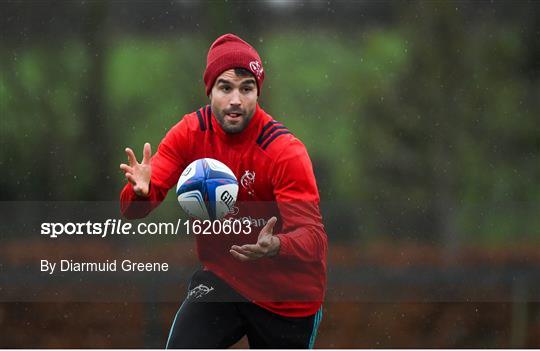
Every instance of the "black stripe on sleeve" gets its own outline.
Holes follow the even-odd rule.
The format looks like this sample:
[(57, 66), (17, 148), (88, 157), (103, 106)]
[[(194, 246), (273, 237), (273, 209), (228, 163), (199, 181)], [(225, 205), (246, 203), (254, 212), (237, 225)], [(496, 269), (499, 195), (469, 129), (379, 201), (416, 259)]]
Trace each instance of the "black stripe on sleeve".
[(274, 134), (273, 135), (268, 141), (261, 146), (264, 151), (274, 139), (275, 140), (278, 136), (286, 134), (292, 134), (287, 130), (283, 130), (285, 131), (281, 131)]
[(206, 107), (206, 111), (207, 123), (209, 130), (213, 131), (213, 127), (211, 121), (211, 114), (212, 114), (210, 105), (207, 105)]
[(203, 131), (207, 130), (206, 129), (206, 125), (205, 125), (203, 117), (201, 113), (201, 109), (200, 109), (196, 111), (199, 122), (200, 128)]
[(268, 131), (261, 139), (260, 137), (260, 142), (258, 142), (259, 145), (263, 144), (276, 130), (288, 130), (286, 127), (281, 125), (282, 126), (275, 126)]
[(260, 133), (256, 142), (260, 145), (261, 143), (266, 130), (272, 126), (272, 125), (280, 123), (272, 119), (272, 121), (268, 122), (262, 129)]

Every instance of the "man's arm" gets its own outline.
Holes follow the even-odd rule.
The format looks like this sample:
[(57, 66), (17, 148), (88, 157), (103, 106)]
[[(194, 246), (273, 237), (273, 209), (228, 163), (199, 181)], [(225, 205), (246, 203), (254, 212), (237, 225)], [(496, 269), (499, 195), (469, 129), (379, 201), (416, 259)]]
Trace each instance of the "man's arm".
[(295, 140), (292, 145), (288, 146), (280, 155), (272, 168), (272, 181), (275, 196), (282, 221), (282, 234), (273, 235), (273, 227), (276, 222), (276, 217), (271, 218), (259, 234), (257, 244), (249, 244), (241, 246), (233, 245), (230, 252), (234, 257), (242, 261), (247, 261), (266, 257), (281, 256), (304, 262), (318, 262), (326, 260), (327, 246), (327, 237), (323, 226), (319, 208), (319, 196), (310, 160), (305, 148), (300, 141)]
[[(185, 120), (183, 119), (170, 130), (161, 142), (155, 155), (150, 158), (150, 147), (145, 145), (144, 157), (142, 163), (138, 164), (135, 157), (130, 149), (126, 149), (130, 165), (122, 164), (120, 167), (125, 173), (128, 182), (120, 194), (120, 202), (121, 212), (123, 216), (129, 219), (143, 218), (162, 202), (170, 188), (176, 183), (181, 172), (185, 166), (185, 157), (183, 152), (189, 144), (189, 134)], [(148, 170), (148, 176), (141, 174)]]
[(319, 207), (319, 195), (310, 158), (304, 145), (298, 140), (294, 140), (292, 144), (285, 149), (276, 160), (272, 177), (274, 188), (274, 193), (281, 217), (282, 223), (282, 232), (276, 235), (280, 241), (279, 256), (307, 262), (326, 260), (327, 246), (327, 236), (325, 232)]

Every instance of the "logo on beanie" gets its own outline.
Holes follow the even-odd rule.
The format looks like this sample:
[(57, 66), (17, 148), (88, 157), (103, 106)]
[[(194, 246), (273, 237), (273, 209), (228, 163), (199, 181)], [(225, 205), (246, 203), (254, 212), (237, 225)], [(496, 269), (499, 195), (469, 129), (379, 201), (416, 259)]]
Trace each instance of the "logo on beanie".
[(256, 61), (251, 61), (249, 64), (249, 66), (253, 73), (260, 79), (263, 73), (263, 69), (261, 64), (259, 61), (255, 60)]

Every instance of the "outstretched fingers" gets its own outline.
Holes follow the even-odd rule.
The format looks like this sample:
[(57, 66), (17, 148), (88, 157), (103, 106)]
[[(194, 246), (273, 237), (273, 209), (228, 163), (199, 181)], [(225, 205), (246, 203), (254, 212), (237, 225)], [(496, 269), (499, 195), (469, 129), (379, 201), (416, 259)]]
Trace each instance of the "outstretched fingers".
[(135, 178), (132, 174), (128, 172), (128, 173), (125, 174), (126, 179), (133, 185), (136, 185), (137, 183)]
[(259, 244), (247, 244), (242, 246), (232, 245), (231, 250), (235, 251), (251, 259), (257, 259), (263, 257), (268, 253), (268, 249), (260, 246)]
[(143, 158), (142, 163), (145, 164), (150, 164), (151, 154), (151, 147), (150, 143), (146, 143), (144, 144), (143, 153)]
[(260, 239), (265, 236), (272, 235), (273, 233), (273, 229), (277, 221), (277, 218), (274, 216), (270, 218), (265, 225), (261, 230), (258, 237), (260, 241)]
[(133, 173), (133, 168), (127, 165), (122, 163), (120, 166), (120, 169), (126, 173)]
[(132, 149), (130, 148), (126, 148), (125, 151), (129, 162), (131, 167), (132, 167), (138, 164), (136, 157)]
[(231, 248), (230, 252), (233, 257), (243, 262), (252, 260), (253, 259), (249, 257), (236, 251), (232, 249)]
[(273, 233), (273, 228), (277, 221), (277, 219), (274, 215), (273, 217), (271, 217), (263, 228), (264, 231), (266, 232)]

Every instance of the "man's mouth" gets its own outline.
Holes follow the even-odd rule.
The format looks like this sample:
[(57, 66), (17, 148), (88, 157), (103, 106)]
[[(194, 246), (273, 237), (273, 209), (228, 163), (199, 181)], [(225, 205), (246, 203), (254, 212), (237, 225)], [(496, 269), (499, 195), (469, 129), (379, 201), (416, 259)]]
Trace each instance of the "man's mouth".
[(243, 115), (240, 113), (227, 113), (226, 116), (233, 119), (239, 118)]

